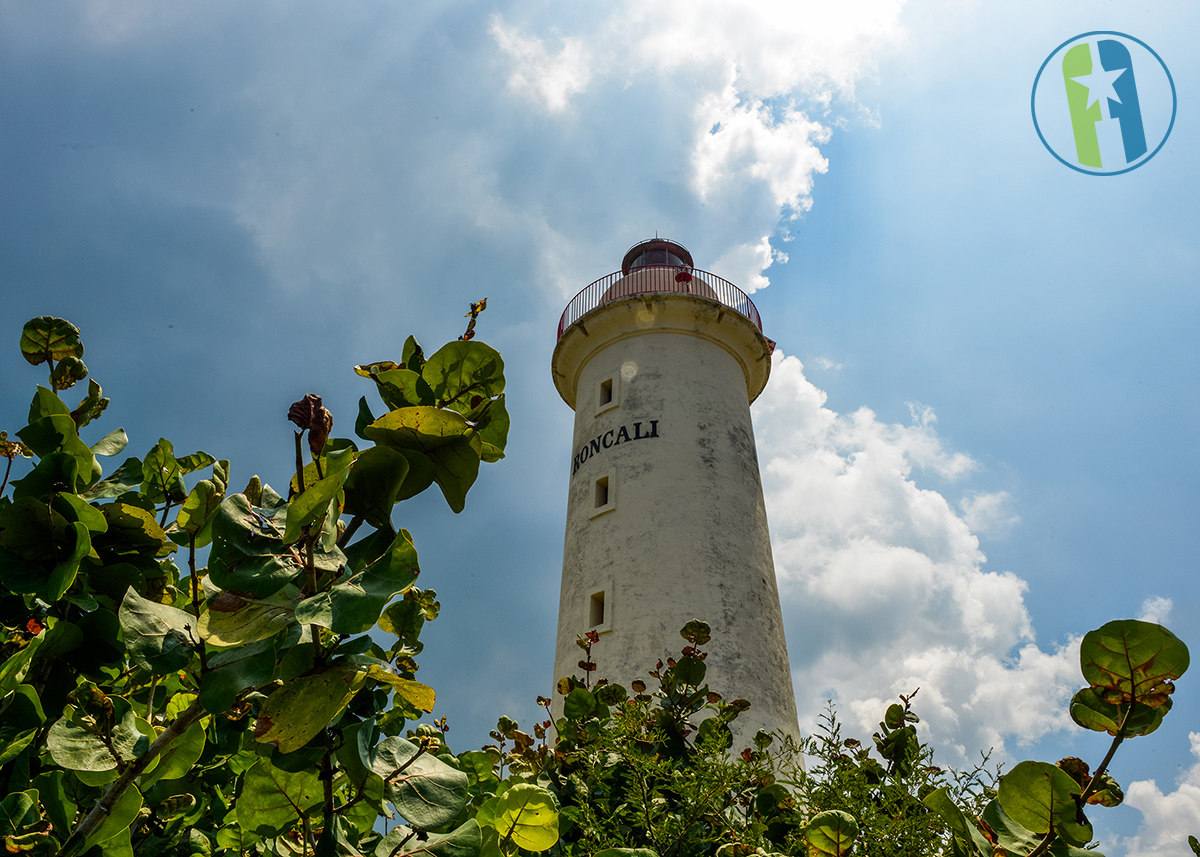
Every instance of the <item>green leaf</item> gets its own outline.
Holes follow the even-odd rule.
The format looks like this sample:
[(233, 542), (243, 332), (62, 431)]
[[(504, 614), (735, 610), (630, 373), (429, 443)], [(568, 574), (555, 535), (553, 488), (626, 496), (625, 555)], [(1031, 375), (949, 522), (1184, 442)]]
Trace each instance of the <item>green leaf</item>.
[(142, 491), (150, 502), (156, 505), (168, 501), (181, 502), (186, 496), (181, 467), (174, 455), (172, 443), (163, 437), (159, 441), (147, 454), (142, 461), (143, 471)]
[(1157, 624), (1135, 620), (1116, 620), (1084, 635), (1080, 652), (1081, 666), (1084, 677), (1092, 686), (1100, 689), (1102, 697), (1110, 702), (1119, 703), (1132, 701), (1153, 707), (1164, 705), (1174, 689), (1172, 682), (1185, 672), (1189, 664), (1189, 653), (1186, 645), (1167, 629)]
[(234, 592), (221, 591), (208, 601), (207, 609), (199, 619), (199, 632), (208, 644), (218, 646), (235, 646), (271, 638), (295, 623), (293, 601), (299, 590), (292, 585), (264, 599), (253, 599)]
[(346, 503), (345, 512), (350, 515), (361, 515), (372, 526), (392, 530), (391, 513), (410, 468), (409, 460), (401, 451), (382, 446), (376, 446), (362, 452), (356, 460), (344, 486)]
[(376, 382), (379, 394), (389, 409), (395, 409), (413, 406), (434, 406), (435, 396), (428, 384), (419, 373), (403, 368), (394, 368), (372, 373), (371, 377)]
[(265, 508), (251, 506), (243, 493), (227, 498), (221, 505), (213, 521), (212, 530), (213, 539), (208, 568), (211, 581), (220, 588), (263, 598), (277, 592), (304, 570), (304, 563), (297, 548), (286, 547), (283, 540), (284, 522), (287, 507)]
[(366, 440), (367, 438), (363, 432), (366, 426), (373, 422), (375, 418), (371, 412), (369, 404), (365, 397), (360, 397), (358, 413), (356, 417), (355, 428), (355, 435), (360, 438)]
[(71, 411), (56, 393), (42, 386), (38, 385), (27, 416), (27, 422), (32, 423), (42, 418), (56, 415), (70, 417)]
[(137, 816), (142, 807), (143, 798), (137, 787), (131, 784), (117, 800), (110, 811), (84, 844), (83, 850), (98, 844), (102, 845), (112, 839), (115, 839), (123, 833), (128, 835), (130, 825)]
[(261, 758), (244, 774), (242, 790), (236, 805), (237, 824), (244, 830), (262, 837), (271, 837), (284, 832), (318, 809), (323, 797), (323, 785), (314, 771), (286, 772), (272, 766), (267, 759)]
[[(142, 788), (146, 789), (153, 784), (160, 781), (177, 779), (186, 776), (202, 755), (206, 744), (206, 729), (203, 720), (194, 723), (168, 745), (158, 757), (158, 763), (154, 770), (139, 780)], [(190, 693), (183, 697), (191, 699)]]
[[(217, 460), (214, 456), (203, 451), (196, 451), (198, 452), (185, 456), (177, 457), (177, 463), (182, 473), (186, 474), (214, 464)], [(225, 466), (226, 473), (228, 469), (228, 464), (226, 461)]]
[(48, 601), (59, 601), (74, 582), (81, 561), (92, 549), (89, 529), (83, 524), (78, 522), (72, 522), (66, 536), (70, 538), (72, 532), (74, 536), (69, 552), (52, 570), (41, 593)]
[(403, 529), (395, 537), (389, 550), (346, 582), (334, 585), (331, 589), (303, 601), (296, 608), (296, 619), (304, 624), (318, 624), (340, 634), (354, 634), (366, 632), (375, 625), (390, 600), (410, 587), (420, 573), (416, 552), (409, 532)]
[(473, 818), (451, 832), (426, 834), (425, 838), (418, 837), (411, 829), (402, 825), (391, 829), (375, 848), (374, 857), (479, 857), (482, 839), (478, 823)]
[(88, 369), (80, 358), (72, 356), (63, 358), (51, 371), (49, 380), (53, 388), (60, 391), (69, 389), (88, 375)]
[(1065, 826), (1074, 824), (1077, 814), (1076, 796), (1080, 794), (1081, 788), (1070, 775), (1054, 765), (1042, 762), (1024, 761), (1017, 765), (1001, 778), (997, 795), (1000, 806), (1009, 818), (1035, 834), (1044, 835), (1053, 828), (1059, 831)]
[(434, 828), (451, 821), (466, 804), (469, 796), (467, 776), (431, 754), (422, 752), (417, 745), (398, 737), (389, 737), (380, 742), (371, 757), (370, 768), (384, 780), (385, 796), (411, 825), (427, 829)]
[(964, 849), (972, 847), (982, 854), (990, 854), (991, 847), (986, 838), (959, 807), (951, 799), (948, 787), (942, 787), (935, 790), (925, 797), (922, 803), (938, 814), (946, 824), (951, 833)]
[[(211, 655), (208, 659), (208, 670), (202, 675), (199, 698), (206, 710), (219, 714), (226, 712), (240, 694), (270, 682), (275, 676), (277, 658), (282, 648), (289, 648), (295, 642), (282, 633), (278, 638), (254, 643), (243, 643)], [(294, 626), (295, 639), (299, 639), (299, 628)]]
[(50, 361), (59, 361), (67, 357), (82, 357), (84, 350), (79, 338), (80, 330), (66, 320), (49, 316), (41, 316), (31, 320), (24, 325), (20, 342), (21, 355), (33, 366)]
[[(67, 706), (67, 715), (56, 722), (49, 730), (46, 744), (52, 759), (60, 766), (74, 771), (95, 772), (111, 771), (117, 767), (118, 760), (108, 746), (98, 735), (71, 722), (72, 708)], [(128, 711), (113, 731), (111, 745), (122, 761), (131, 761), (149, 748), (149, 741), (139, 727), (138, 721), (132, 711)]]
[[(89, 389), (87, 395), (71, 413), (72, 418), (78, 427), (82, 428), (94, 420), (99, 418), (111, 401), (107, 398), (102, 396), (102, 388), (93, 380), (89, 380)], [(115, 455), (124, 447), (127, 441), (123, 429), (117, 429), (92, 447), (95, 454)], [(107, 442), (109, 448), (119, 442), (120, 446), (113, 452), (96, 452), (96, 446)], [(86, 366), (83, 373), (86, 375)]]
[(0, 699), (2, 699), (24, 681), (32, 659), (46, 639), (46, 633), (43, 631), (31, 639), (25, 647), (18, 650), (0, 665)]
[(503, 458), (511, 421), (506, 408), (504, 393), (493, 399), (487, 400), (464, 415), (480, 435), (483, 445), (481, 457), (484, 462), (494, 462)]
[(263, 705), (256, 724), (254, 735), (256, 742), (274, 745), (279, 752), (287, 753), (300, 749), (321, 731), (337, 719), (366, 680), (367, 673), (356, 669), (339, 667), (296, 678), (272, 694)]
[(285, 532), (283, 538), (284, 544), (292, 544), (300, 540), (304, 527), (312, 524), (325, 515), (341, 490), (349, 475), (350, 470), (343, 468), (308, 486), (304, 492), (292, 499), (287, 508)]
[(482, 440), (461, 415), (442, 409), (426, 407), (411, 407), (389, 412), (364, 429), (368, 438), (386, 446), (423, 453), (433, 466), (435, 480), (442, 489), (448, 503), (455, 512), (461, 512), (465, 504), (465, 496), (477, 476), (482, 450)]
[(126, 647), (133, 662), (157, 674), (165, 674), (177, 671), (186, 667), (199, 640), (196, 617), (182, 610), (141, 598), (132, 587), (126, 593), (118, 612)]
[(57, 452), (67, 455), (74, 459), (78, 468), (75, 480), (67, 484), (65, 490), (75, 493), (81, 491), (101, 477), (102, 469), (89, 447), (80, 440), (75, 423), (69, 415), (54, 414), (34, 420), (16, 433), (40, 459)]
[(505, 383), (503, 372), (504, 366), (500, 353), (479, 341), (455, 341), (446, 344), (427, 360), (420, 371), (440, 406), (466, 412), (477, 406), (473, 398), (489, 398), (503, 392)]
[(183, 545), (192, 544), (197, 548), (203, 547), (211, 543), (211, 527), (217, 511), (223, 501), (228, 482), (229, 461), (225, 460), (213, 462), (213, 478), (199, 481), (188, 495), (178, 513), (176, 520), (177, 533), (172, 539)]
[[(1097, 687), (1086, 687), (1077, 692), (1071, 700), (1069, 711), (1073, 720), (1081, 727), (1115, 736), (1120, 732), (1127, 737), (1146, 735), (1156, 730), (1161, 724), (1165, 715), (1171, 708), (1171, 700), (1157, 707), (1135, 704), (1131, 715), (1126, 719), (1131, 704), (1116, 704), (1106, 701)], [(1125, 723), (1124, 730), (1120, 728)]]
[(805, 829), (805, 838), (809, 846), (810, 857), (821, 855), (831, 855), (831, 857), (841, 857), (850, 853), (854, 840), (858, 834), (858, 823), (852, 815), (844, 811), (827, 810), (812, 817)]
[[(140, 488), (143, 477), (143, 470), (141, 461), (136, 458), (128, 458), (118, 469), (109, 476), (99, 481), (80, 496), (87, 501), (93, 501), (115, 497)], [(95, 455), (106, 455), (111, 454), (97, 449), (107, 440), (107, 436), (91, 448)]]
[(31, 742), (46, 719), (40, 700), (34, 688), (29, 685), (20, 685), (5, 699), (0, 703), (0, 765), (6, 764), (23, 751)]
[(425, 684), (397, 676), (380, 666), (373, 665), (368, 668), (368, 677), (388, 685), (394, 690), (397, 695), (414, 707), (427, 712), (432, 712), (435, 702), (435, 691)]
[(566, 718), (574, 720), (584, 719), (595, 714), (597, 710), (597, 704), (594, 694), (586, 688), (576, 688), (569, 693), (564, 702), (563, 713)]
[(543, 788), (529, 784), (519, 784), (513, 786), (499, 796), (495, 817), (495, 827), (502, 842), (507, 840), (528, 851), (539, 852), (550, 849), (559, 840), (559, 812), (553, 794)]
[(101, 511), (76, 494), (64, 493), (56, 496), (51, 505), (68, 521), (82, 523), (92, 533), (105, 533), (108, 528), (107, 520)]
[(100, 508), (108, 523), (108, 529), (103, 544), (114, 548), (116, 552), (123, 554), (135, 552), (144, 556), (162, 558), (177, 550), (151, 512), (136, 505), (114, 502)]
[(682, 657), (677, 661), (672, 674), (678, 683), (690, 686), (698, 686), (703, 682), (706, 672), (705, 662), (696, 657)]
[(658, 853), (654, 850), (641, 848), (608, 848), (601, 851), (596, 852), (594, 857), (659, 857)]
[(10, 793), (0, 801), (0, 838), (18, 834), (26, 828), (38, 823), (40, 816), (38, 809), (38, 793), (36, 789), (32, 789), (22, 792)]
[(57, 837), (64, 839), (69, 835), (79, 808), (68, 796), (63, 785), (67, 775), (62, 769), (39, 774), (35, 779), (34, 784), (39, 793), (39, 800), (45, 811), (46, 816), (51, 822)]

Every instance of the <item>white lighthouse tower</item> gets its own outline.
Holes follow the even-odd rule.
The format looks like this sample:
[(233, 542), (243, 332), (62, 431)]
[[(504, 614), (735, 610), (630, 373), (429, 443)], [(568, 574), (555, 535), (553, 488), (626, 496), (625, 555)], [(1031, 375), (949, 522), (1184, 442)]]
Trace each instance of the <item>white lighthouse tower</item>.
[(576, 635), (595, 630), (601, 637), (592, 654), (600, 676), (628, 687), (661, 657), (676, 656), (684, 643), (678, 630), (696, 617), (712, 626), (706, 681), (714, 690), (747, 698), (752, 707), (734, 723), (735, 749), (746, 746), (759, 728), (798, 735), (797, 718), (749, 407), (768, 382), (772, 344), (762, 335), (759, 314), (749, 298), (730, 282), (694, 268), (691, 254), (677, 242), (657, 239), (636, 244), (625, 256), (620, 271), (593, 282), (572, 300), (561, 318), (552, 364), (555, 386), (575, 414), (574, 433), (554, 676), (578, 675)]

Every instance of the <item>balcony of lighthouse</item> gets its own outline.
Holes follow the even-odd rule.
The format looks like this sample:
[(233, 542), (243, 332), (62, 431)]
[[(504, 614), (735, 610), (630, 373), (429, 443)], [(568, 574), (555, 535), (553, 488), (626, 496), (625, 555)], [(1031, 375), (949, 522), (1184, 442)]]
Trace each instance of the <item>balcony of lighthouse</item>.
[(627, 252), (621, 270), (602, 277), (581, 290), (568, 304), (561, 317), (557, 332), (558, 339), (574, 324), (591, 312), (609, 303), (634, 296), (658, 294), (682, 294), (713, 301), (746, 317), (761, 333), (762, 323), (757, 309), (746, 294), (732, 283), (712, 273), (693, 268), (691, 255), (681, 244), (665, 239), (656, 239), (636, 245)]

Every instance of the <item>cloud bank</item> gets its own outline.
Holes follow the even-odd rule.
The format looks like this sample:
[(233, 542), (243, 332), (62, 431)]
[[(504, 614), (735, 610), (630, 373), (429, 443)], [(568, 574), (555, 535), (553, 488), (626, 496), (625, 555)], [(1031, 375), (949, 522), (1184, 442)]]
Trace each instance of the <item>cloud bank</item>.
[(931, 408), (913, 404), (911, 425), (883, 423), (866, 407), (845, 415), (826, 408), (826, 395), (806, 378), (800, 360), (775, 352), (771, 383), (754, 406), (756, 433), (802, 728), (812, 728), (825, 699), (832, 697), (855, 729), (870, 732), (895, 696), (920, 688), (915, 706), (944, 761), (960, 764), (977, 760), (976, 751), (994, 748), (1002, 759), (1011, 740), (1024, 744), (1070, 725), (1065, 704), (1078, 686), (1078, 638), (1042, 650), (1037, 644), (1024, 599), (1027, 583), (1011, 572), (988, 571), (974, 528), (997, 530), (1018, 520), (1005, 493), (970, 493), (957, 510), (943, 494), (917, 486), (916, 474), (922, 470), (956, 486), (979, 468), (967, 454), (947, 450), (935, 432), (936, 416)]
[[(845, 119), (834, 114), (835, 103), (859, 114), (855, 86), (865, 77), (872, 75), (881, 54), (904, 40), (900, 19), (903, 0), (861, 0), (837, 4), (810, 2), (759, 2), (732, 4), (718, 0), (669, 0), (652, 4), (626, 2), (613, 7), (605, 19), (588, 21), (569, 36), (557, 31), (544, 39), (497, 14), (491, 20), (490, 33), (508, 61), (508, 88), (552, 114), (566, 113), (575, 97), (606, 84), (632, 88), (648, 76), (681, 82), (673, 92), (687, 101), (689, 187), (697, 201), (728, 212), (751, 186), (765, 189), (769, 202), (751, 228), (770, 233), (792, 221), (811, 208), (814, 177), (830, 167), (819, 147), (830, 140), (833, 125)], [(740, 276), (750, 292), (769, 284), (762, 272), (779, 258), (768, 236), (755, 241), (743, 238), (717, 251), (735, 262), (725, 276)], [(671, 121), (666, 110), (657, 120)]]

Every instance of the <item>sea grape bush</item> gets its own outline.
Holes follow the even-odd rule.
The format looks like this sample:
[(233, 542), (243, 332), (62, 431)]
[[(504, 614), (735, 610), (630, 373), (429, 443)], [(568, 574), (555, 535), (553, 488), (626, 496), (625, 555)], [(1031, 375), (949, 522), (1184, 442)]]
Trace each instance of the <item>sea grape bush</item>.
[[(159, 857), (257, 855), (485, 857), (696, 857), (896, 855), (1095, 855), (1085, 808), (1122, 801), (1108, 765), (1124, 740), (1154, 732), (1170, 708), (1174, 682), (1188, 668), (1188, 649), (1166, 629), (1146, 622), (1116, 621), (1088, 634), (1080, 650), (1085, 687), (1070, 703), (1077, 724), (1113, 735), (1112, 747), (1094, 772), (1080, 759), (1020, 763), (996, 782), (985, 762), (963, 773), (937, 768), (917, 734), (913, 692), (888, 708), (871, 744), (844, 737), (832, 706), (808, 739), (759, 733), (749, 748), (734, 747), (730, 726), (752, 703), (723, 695), (705, 682), (709, 626), (695, 619), (681, 630), (684, 647), (625, 689), (600, 677), (596, 657), (604, 642), (594, 632), (580, 637), (580, 675), (559, 681), (563, 715), (524, 730), (502, 716), (488, 746), (454, 754), (445, 742), (446, 718), (413, 724), (434, 707), (434, 690), (416, 680), (422, 627), (440, 612), (435, 590), (416, 586), (420, 572), (413, 536), (392, 524), (393, 506), (436, 484), (452, 509), (460, 511), (481, 464), (502, 459), (509, 429), (501, 355), (473, 338), (485, 301), (472, 305), (465, 334), (428, 357), (410, 336), (399, 359), (354, 367), (375, 386), (385, 410), (378, 418), (363, 397), (352, 438), (333, 437), (333, 416), (313, 394), (290, 406), (296, 467), (284, 495), (253, 476), (240, 493), (230, 493), (231, 464), (202, 451), (180, 456), (166, 438), (105, 474), (101, 459), (119, 455), (129, 442), (121, 428), (86, 444), (81, 435), (110, 404), (83, 362), (78, 329), (62, 319), (43, 317), (26, 323), (19, 345), (26, 362), (49, 371), (15, 440), (0, 432), (5, 471), (0, 487), (0, 837), (6, 852), (41, 857)], [(88, 392), (74, 409), (60, 395), (86, 378)], [(33, 464), (14, 480), (13, 463), (23, 456)]]
[[(392, 524), (393, 505), (437, 484), (452, 509), (459, 512), (482, 464), (502, 458), (508, 431), (502, 358), (472, 336), (482, 303), (472, 306), (467, 334), (427, 357), (412, 336), (404, 344), (400, 361), (360, 365), (355, 371), (372, 381), (386, 408), (377, 418), (363, 398), (352, 439), (330, 436), (334, 418), (315, 395), (291, 406), (297, 468), (284, 494), (254, 476), (240, 493), (230, 491), (231, 463), (202, 451), (181, 456), (165, 438), (105, 474), (102, 459), (121, 454), (129, 440), (119, 428), (89, 444), (80, 437), (110, 404), (95, 381), (74, 409), (60, 395), (88, 376), (78, 329), (65, 320), (41, 316), (24, 325), (19, 347), (28, 364), (48, 369), (48, 384), (36, 389), (24, 428), (0, 436), (0, 454), (7, 458), (0, 500), (0, 837), (7, 852), (36, 855), (355, 854), (375, 847), (377, 818), (404, 820), (388, 833), (388, 854), (428, 853), (431, 841), (445, 843), (438, 853), (479, 850), (479, 822), (462, 818), (468, 779), (427, 734), (402, 737), (408, 722), (433, 709), (434, 691), (415, 679), (422, 627), (439, 609), (435, 591), (416, 587), (420, 566), (412, 537)], [(15, 458), (36, 459), (26, 474), (10, 481)], [(197, 567), (198, 552), (207, 547), (207, 566)]]

